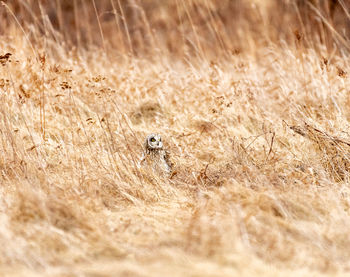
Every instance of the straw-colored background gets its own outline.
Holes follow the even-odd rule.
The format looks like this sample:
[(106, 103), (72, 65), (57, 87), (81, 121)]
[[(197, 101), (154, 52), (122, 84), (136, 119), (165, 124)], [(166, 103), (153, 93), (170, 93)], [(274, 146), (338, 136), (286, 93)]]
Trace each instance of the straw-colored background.
[[(0, 211), (0, 276), (348, 276), (350, 272), (350, 197), (349, 124), (350, 120), (349, 7), (346, 1), (246, 1), (120, 0), (26, 1), (3, 1), (0, 10)], [(145, 135), (152, 132), (160, 133), (175, 165), (173, 177), (167, 178), (137, 167)]]

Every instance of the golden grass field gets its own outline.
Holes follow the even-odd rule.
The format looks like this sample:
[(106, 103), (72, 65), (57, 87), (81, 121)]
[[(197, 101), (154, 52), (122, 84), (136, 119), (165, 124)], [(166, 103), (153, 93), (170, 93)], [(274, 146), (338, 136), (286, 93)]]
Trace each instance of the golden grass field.
[[(350, 276), (350, 117), (349, 6), (346, 1), (223, 1), (139, 1), (135, 0), (115, 1), (23, 1), (3, 1), (0, 10), (0, 129), (1, 133), (0, 154), (0, 276)], [(160, 133), (174, 163), (174, 171), (170, 179), (138, 166), (145, 136), (153, 132)]]

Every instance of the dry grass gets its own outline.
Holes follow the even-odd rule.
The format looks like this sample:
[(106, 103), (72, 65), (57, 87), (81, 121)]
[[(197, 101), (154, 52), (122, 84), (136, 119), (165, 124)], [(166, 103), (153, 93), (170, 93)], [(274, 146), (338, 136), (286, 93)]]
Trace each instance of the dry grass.
[[(51, 15), (50, 4), (44, 2), (30, 10), (23, 0), (16, 5), (3, 5), (0, 68), (0, 181), (0, 244), (0, 275), (5, 276), (348, 276), (350, 269), (350, 164), (349, 105), (350, 69), (347, 37), (338, 30), (350, 19), (343, 14), (342, 21), (332, 22), (333, 11), (318, 9), (326, 17), (312, 34), (312, 26), (302, 22), (303, 15), (273, 1), (266, 1), (252, 9), (241, 3), (207, 1), (186, 4), (182, 1), (166, 1), (160, 6), (146, 0), (141, 9), (138, 1), (96, 1), (95, 6), (74, 1), (65, 14), (65, 0)], [(137, 167), (145, 134), (156, 131), (162, 135), (174, 161), (176, 174), (169, 179)], [(104, 5), (114, 7), (117, 15), (125, 15), (129, 22), (113, 16), (111, 20), (89, 21), (78, 15), (78, 10), (92, 17)], [(268, 18), (275, 24), (294, 21), (295, 25), (281, 32), (267, 25)], [(225, 19), (240, 9), (235, 28)], [(336, 12), (340, 14), (346, 5), (340, 0)], [(277, 8), (288, 12), (278, 21)], [(73, 18), (72, 31), (67, 30), (68, 18)], [(160, 18), (148, 15), (154, 7)], [(179, 17), (171, 15), (175, 7)], [(206, 14), (210, 25), (203, 23)]]

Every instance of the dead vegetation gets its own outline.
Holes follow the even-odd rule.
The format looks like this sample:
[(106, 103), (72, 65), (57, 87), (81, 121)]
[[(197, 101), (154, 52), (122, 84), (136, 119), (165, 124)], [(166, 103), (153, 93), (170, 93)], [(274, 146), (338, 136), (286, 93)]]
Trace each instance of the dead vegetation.
[[(0, 275), (7, 276), (299, 276), (348, 276), (350, 269), (350, 247), (349, 126), (349, 30), (348, 3), (343, 1), (111, 1), (32, 1), (2, 2), (0, 22), (0, 211)], [(160, 132), (174, 163), (174, 173), (168, 179), (138, 167), (145, 134)]]

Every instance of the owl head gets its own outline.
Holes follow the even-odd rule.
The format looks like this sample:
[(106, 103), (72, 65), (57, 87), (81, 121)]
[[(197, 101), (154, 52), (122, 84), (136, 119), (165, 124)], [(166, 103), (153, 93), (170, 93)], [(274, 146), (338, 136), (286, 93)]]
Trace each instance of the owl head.
[(146, 150), (158, 150), (163, 148), (163, 144), (161, 138), (162, 137), (158, 134), (153, 134), (155, 133), (148, 135), (146, 139), (145, 144)]

